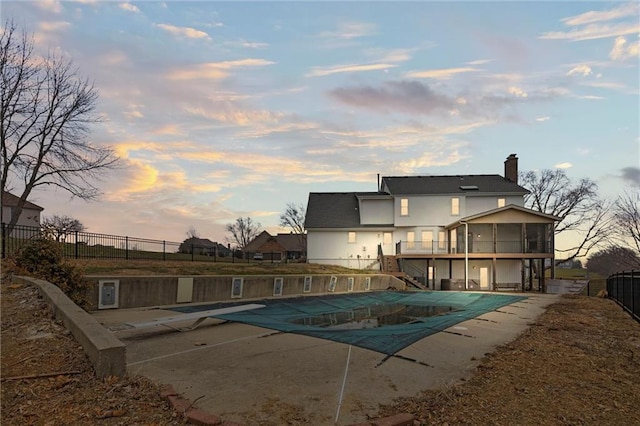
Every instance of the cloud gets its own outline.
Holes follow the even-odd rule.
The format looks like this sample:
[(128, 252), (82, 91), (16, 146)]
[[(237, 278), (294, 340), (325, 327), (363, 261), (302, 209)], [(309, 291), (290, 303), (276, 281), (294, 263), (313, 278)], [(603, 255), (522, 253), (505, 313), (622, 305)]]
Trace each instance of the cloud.
[(602, 88), (616, 90), (621, 90), (626, 88), (625, 84), (613, 82), (599, 81), (592, 81), (588, 82), (584, 82), (580, 85), (597, 88)]
[(443, 110), (449, 110), (457, 105), (455, 99), (443, 94), (435, 92), (429, 86), (416, 81), (385, 82), (382, 87), (362, 86), (355, 88), (337, 88), (328, 93), (331, 97), (345, 104), (383, 112), (396, 111), (415, 114), (427, 114)]
[(276, 123), (282, 118), (283, 114), (266, 110), (244, 110), (232, 104), (224, 104), (219, 111), (210, 108), (187, 106), (183, 109), (188, 113), (225, 123), (241, 126), (247, 126), (251, 125), (256, 126), (262, 123)]
[(423, 78), (444, 79), (448, 79), (452, 78), (455, 74), (481, 71), (480, 69), (471, 67), (457, 67), (459, 68), (436, 69), (432, 70), (418, 71), (414, 71), (406, 73), (405, 76), (409, 78)]
[(571, 76), (569, 75), (579, 74), (585, 76), (591, 75), (592, 71), (591, 67), (585, 64), (581, 64), (576, 66), (567, 72), (566, 75)]
[(258, 42), (254, 42), (242, 41), (238, 44), (242, 47), (254, 49), (259, 49), (268, 47), (269, 45), (268, 43)]
[(623, 61), (627, 59), (639, 56), (640, 40), (633, 42), (626, 47), (627, 41), (623, 36), (620, 36), (615, 39), (614, 44), (609, 54), (610, 59), (617, 61)]
[(164, 24), (155, 24), (155, 26), (175, 36), (179, 36), (184, 37), (196, 39), (211, 39), (208, 33), (193, 28), (187, 27), (177, 27), (172, 25)]
[(541, 122), (547, 121), (551, 119), (551, 117), (547, 116), (543, 116), (541, 117), (536, 117), (534, 121)]
[(624, 35), (640, 33), (640, 24), (634, 23), (621, 23), (623, 24), (609, 25), (589, 25), (582, 29), (576, 30), (575, 29), (568, 32), (548, 32), (539, 37), (540, 39), (559, 40), (580, 41), (614, 37)]
[[(572, 28), (567, 32), (560, 31), (542, 33), (539, 39), (562, 40), (577, 41), (588, 40), (621, 36), (640, 32), (640, 23), (637, 18), (640, 9), (637, 3), (633, 2), (609, 10), (601, 11), (591, 11), (578, 15), (561, 19), (563, 23)], [(628, 22), (624, 22), (624, 18), (630, 18)]]
[(466, 63), (466, 65), (472, 65), (470, 66), (478, 65), (482, 65), (493, 61), (490, 59), (480, 59), (482, 60), (477, 60), (471, 61)]
[(336, 73), (357, 72), (377, 70), (382, 70), (395, 67), (398, 65), (381, 63), (381, 64), (353, 65), (342, 65), (331, 67), (316, 67), (309, 73), (305, 75), (308, 77), (313, 77), (330, 75)]
[(528, 94), (522, 89), (518, 87), (514, 86), (510, 87), (509, 86), (508, 92), (513, 95), (517, 97), (524, 98), (528, 97)]
[(326, 31), (319, 34), (320, 37), (325, 38), (335, 38), (345, 40), (349, 40), (367, 36), (374, 34), (376, 29), (376, 25), (371, 23), (357, 22), (341, 23), (335, 31)]
[(60, 1), (56, 0), (40, 0), (40, 1), (33, 3), (36, 5), (40, 8), (48, 12), (53, 13), (60, 13), (62, 10), (62, 5)]
[(565, 163), (560, 163), (555, 165), (554, 167), (560, 169), (568, 169), (574, 166), (572, 164), (568, 162), (563, 162)]
[(119, 6), (122, 9), (131, 12), (135, 13), (139, 13), (140, 11), (140, 9), (136, 6), (129, 3), (120, 3)]
[(395, 165), (395, 169), (399, 172), (404, 173), (417, 173), (422, 170), (432, 167), (437, 167), (453, 165), (465, 159), (470, 158), (470, 155), (464, 155), (459, 152), (460, 144), (448, 142), (445, 146), (438, 146), (434, 147), (429, 151), (417, 158), (413, 158), (409, 160), (400, 162)]
[(603, 11), (590, 11), (571, 17), (561, 19), (562, 22), (570, 26), (574, 26), (606, 21), (627, 17), (637, 17), (639, 10), (638, 4), (634, 2), (628, 4), (622, 5), (614, 9)]
[(180, 80), (203, 79), (223, 79), (230, 74), (226, 71), (236, 68), (258, 67), (270, 65), (274, 64), (274, 62), (262, 59), (247, 58), (241, 60), (217, 62), (199, 64), (195, 65), (171, 72), (167, 75), (169, 79)]
[(621, 169), (621, 177), (626, 183), (640, 188), (640, 167), (626, 167)]
[(395, 49), (384, 51), (386, 50), (373, 49), (368, 53), (375, 54), (380, 54), (379, 62), (404, 62), (410, 60), (412, 57), (410, 53), (416, 49)]
[(48, 32), (53, 32), (60, 31), (68, 29), (71, 26), (70, 22), (60, 21), (50, 21), (46, 22), (42, 22), (39, 24), (39, 28), (41, 31)]

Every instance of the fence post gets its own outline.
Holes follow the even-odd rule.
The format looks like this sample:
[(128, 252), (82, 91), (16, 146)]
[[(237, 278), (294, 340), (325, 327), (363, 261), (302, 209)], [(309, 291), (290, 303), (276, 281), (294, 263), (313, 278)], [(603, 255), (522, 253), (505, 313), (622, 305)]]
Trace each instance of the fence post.
[(129, 258), (128, 240), (128, 236), (125, 236), (125, 259), (128, 260)]
[(192, 242), (191, 247), (191, 260), (194, 261), (194, 245)]
[(78, 242), (78, 232), (76, 229), (75, 234), (75, 259), (78, 259), (78, 253), (79, 249)]
[(166, 260), (166, 242), (167, 241), (163, 240), (163, 261)]

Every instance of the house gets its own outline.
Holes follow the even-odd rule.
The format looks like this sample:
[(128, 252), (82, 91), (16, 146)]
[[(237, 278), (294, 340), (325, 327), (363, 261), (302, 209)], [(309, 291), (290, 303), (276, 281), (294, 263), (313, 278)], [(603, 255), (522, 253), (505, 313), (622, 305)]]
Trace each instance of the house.
[[(21, 212), (17, 222), (16, 221), (16, 226), (40, 227), (41, 213), (44, 209), (36, 204), (26, 201)], [(2, 193), (2, 213), (1, 222), (5, 224), (9, 224), (14, 216), (20, 197), (14, 195), (8, 192), (4, 191)]]
[(534, 275), (538, 277), (539, 285), (544, 286), (544, 274), (534, 274), (544, 265), (545, 259), (554, 259), (554, 225), (559, 218), (524, 208), (524, 196), (529, 192), (518, 184), (518, 157), (512, 153), (504, 163), (505, 175), (471, 175), (383, 177), (376, 192), (310, 193), (305, 221), (307, 233), (307, 257), (309, 263), (335, 264), (353, 268), (379, 270), (392, 273), (422, 288), (437, 289), (473, 289), (486, 290), (504, 287), (522, 288), (528, 279), (531, 288)]
[(190, 237), (182, 242), (179, 247), (179, 253), (185, 253), (199, 255), (214, 256), (223, 257), (232, 255), (232, 251), (227, 247), (219, 243), (206, 239), (194, 237)]
[(266, 231), (262, 231), (259, 235), (254, 238), (251, 242), (247, 244), (243, 251), (246, 257), (251, 258), (257, 253), (261, 253), (264, 260), (269, 260), (280, 261), (285, 259), (292, 260), (303, 258), (306, 251), (306, 235), (294, 234), (279, 233), (274, 236)]

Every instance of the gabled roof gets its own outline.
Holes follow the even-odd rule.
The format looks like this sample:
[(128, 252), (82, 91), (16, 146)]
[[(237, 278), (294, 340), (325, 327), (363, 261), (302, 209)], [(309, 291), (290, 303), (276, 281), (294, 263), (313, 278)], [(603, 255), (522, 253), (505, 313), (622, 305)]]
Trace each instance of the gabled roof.
[(449, 194), (463, 194), (467, 195), (480, 194), (526, 194), (530, 191), (516, 184), (499, 175), (460, 175), (438, 176), (420, 176), (386, 177), (382, 177), (382, 188), (393, 195), (426, 195)]
[(265, 230), (258, 235), (243, 248), (244, 251), (249, 252), (253, 252), (258, 251), (259, 247), (261, 247), (268, 239), (272, 237), (269, 233)]
[(306, 244), (306, 235), (303, 235), (302, 243), (303, 245), (301, 248), (301, 241), (298, 234), (288, 234), (280, 233), (273, 237), (268, 231), (263, 231), (251, 241), (247, 245), (244, 249), (245, 252), (254, 252), (259, 251), (265, 244), (271, 240), (275, 241), (278, 244), (286, 251), (303, 251)]
[(299, 234), (295, 234), (291, 233), (289, 234), (279, 233), (276, 237), (278, 243), (282, 245), (287, 251), (298, 251), (303, 250), (306, 245), (306, 235), (303, 234), (301, 239)]
[[(361, 227), (358, 197), (377, 195), (387, 195), (377, 192), (349, 192), (345, 193), (310, 193), (305, 220), (305, 228), (309, 229), (320, 228), (356, 228)], [(376, 226), (392, 226), (392, 224), (380, 224)]]
[[(20, 197), (14, 195), (8, 192), (4, 191), (2, 193), (2, 205), (9, 207), (17, 207)], [(42, 211), (45, 209), (37, 205), (28, 201), (26, 201), (23, 208), (28, 209)]]
[(446, 226), (446, 228), (452, 228), (458, 226), (462, 222), (467, 222), (484, 217), (499, 213), (510, 210), (514, 210), (533, 215), (547, 219), (551, 221), (561, 221), (562, 218), (555, 216), (543, 213), (535, 210), (527, 209), (527, 208), (512, 204), (499, 208), (494, 209), (465, 217), (461, 218), (458, 220)]

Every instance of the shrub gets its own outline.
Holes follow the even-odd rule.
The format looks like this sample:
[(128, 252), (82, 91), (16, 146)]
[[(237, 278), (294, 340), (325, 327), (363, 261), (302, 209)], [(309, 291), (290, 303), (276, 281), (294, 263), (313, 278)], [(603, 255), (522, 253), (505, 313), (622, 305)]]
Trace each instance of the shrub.
[(89, 288), (89, 283), (84, 279), (82, 270), (76, 266), (65, 262), (64, 257), (62, 253), (60, 244), (50, 239), (40, 237), (32, 239), (27, 243), (20, 247), (14, 258), (14, 263), (17, 268), (35, 277), (48, 281), (57, 286), (75, 303), (84, 309), (89, 306), (88, 292)]

